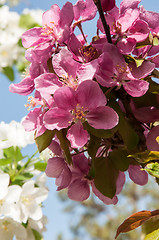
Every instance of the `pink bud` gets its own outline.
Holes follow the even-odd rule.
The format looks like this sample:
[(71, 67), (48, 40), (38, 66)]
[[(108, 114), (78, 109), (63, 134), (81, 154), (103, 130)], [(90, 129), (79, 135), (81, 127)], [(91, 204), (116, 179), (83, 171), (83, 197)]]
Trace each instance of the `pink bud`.
[(108, 11), (114, 8), (115, 4), (115, 0), (101, 0), (101, 2), (102, 8), (104, 12)]

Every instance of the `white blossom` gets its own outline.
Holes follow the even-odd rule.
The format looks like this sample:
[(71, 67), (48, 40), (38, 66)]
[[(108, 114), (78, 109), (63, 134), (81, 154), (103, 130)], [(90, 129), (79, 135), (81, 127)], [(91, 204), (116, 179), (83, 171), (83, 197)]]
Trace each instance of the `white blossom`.
[(29, 144), (35, 143), (34, 142), (34, 133), (32, 132), (26, 132), (23, 127), (22, 124), (15, 121), (11, 121), (9, 124), (2, 122), (0, 124), (0, 149), (8, 148), (12, 146), (25, 147)]
[(25, 228), (19, 223), (15, 221), (11, 218), (3, 216), (3, 217), (0, 218), (0, 239), (3, 240), (12, 240), (15, 235), (17, 240), (19, 238), (20, 238), (24, 240), (27, 239), (27, 233)]
[(40, 220), (42, 217), (42, 210), (40, 204), (47, 198), (48, 194), (48, 189), (41, 187), (35, 187), (35, 181), (31, 180), (27, 182), (22, 186), (22, 190), (19, 202), (18, 201), (19, 206), (21, 209), (20, 221), (26, 223), (29, 217), (30, 218), (34, 220)]

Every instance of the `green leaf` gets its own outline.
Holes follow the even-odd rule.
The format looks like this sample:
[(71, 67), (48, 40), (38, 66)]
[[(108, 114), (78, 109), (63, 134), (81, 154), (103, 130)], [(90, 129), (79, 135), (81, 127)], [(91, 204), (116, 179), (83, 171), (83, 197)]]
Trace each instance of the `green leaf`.
[(12, 163), (12, 159), (10, 158), (3, 158), (5, 159), (0, 159), (0, 166), (4, 166), (8, 164)]
[(21, 174), (14, 177), (14, 181), (17, 180), (25, 181), (32, 178), (34, 175), (28, 172)]
[(34, 233), (35, 240), (43, 240), (43, 239), (42, 235), (37, 231), (38, 230), (32, 229), (33, 235)]
[(96, 129), (92, 127), (86, 122), (83, 124), (85, 129), (91, 134), (97, 137), (102, 138), (108, 138), (112, 137), (117, 130), (118, 128), (118, 124), (117, 126), (113, 128), (108, 130), (100, 129)]
[(159, 39), (156, 37), (154, 37), (153, 40), (153, 46), (158, 46), (159, 44)]
[(72, 163), (72, 159), (69, 148), (69, 144), (70, 144), (66, 137), (66, 134), (64, 129), (63, 129), (59, 131), (56, 131), (56, 135), (60, 142), (60, 145), (62, 149), (65, 156), (65, 158), (68, 164), (71, 165)]
[(159, 160), (159, 152), (157, 151), (152, 151), (146, 150), (146, 151), (133, 154), (132, 154), (127, 157), (131, 157), (133, 158), (137, 161), (141, 163), (145, 163), (156, 160)]
[(26, 29), (29, 29), (35, 27), (40, 27), (40, 25), (36, 23), (33, 17), (29, 14), (22, 14), (20, 17), (19, 23), (19, 27)]
[(14, 81), (14, 71), (12, 67), (8, 66), (6, 68), (5, 66), (2, 70), (3, 74), (11, 81)]
[(138, 42), (136, 45), (136, 49), (144, 47), (148, 45), (152, 45), (153, 43), (153, 37), (151, 33), (150, 33), (146, 40), (142, 41), (143, 42)]
[(137, 146), (139, 141), (139, 137), (135, 131), (132, 126), (129, 122), (128, 119), (126, 119), (125, 115), (121, 110), (117, 102), (112, 100), (111, 98), (110, 105), (117, 113), (118, 113), (119, 117), (118, 131), (122, 138), (124, 142), (128, 149), (132, 149), (136, 147)]
[(38, 171), (44, 172), (46, 168), (47, 164), (46, 162), (38, 162), (34, 164), (35, 169), (40, 170)]
[(20, 148), (16, 146), (17, 147), (13, 147), (12, 145), (12, 147), (5, 149), (3, 149), (3, 153), (5, 158), (8, 159), (12, 159), (12, 161), (16, 161), (17, 162), (22, 160), (23, 158), (24, 160), (23, 154), (22, 156)]
[(101, 139), (95, 136), (91, 135), (90, 136), (90, 140), (88, 146), (88, 152), (89, 156), (93, 158), (96, 157), (96, 154), (100, 145), (101, 141)]
[(144, 61), (144, 59), (135, 59), (136, 66), (139, 67), (141, 66)]
[(113, 198), (116, 192), (116, 182), (118, 177), (119, 171), (115, 168), (114, 167), (110, 159), (102, 157), (98, 158), (95, 158), (93, 162), (94, 166), (95, 172), (94, 182), (97, 189), (105, 196), (111, 198)]
[(153, 232), (159, 228), (159, 221), (158, 217), (154, 216), (156, 217), (153, 217), (146, 221), (142, 226), (142, 232), (146, 235), (144, 236), (148, 235), (148, 234)]
[(156, 230), (147, 235), (146, 236), (144, 239), (145, 240), (159, 240), (159, 229)]
[(159, 163), (157, 162), (153, 163), (151, 163), (147, 164), (145, 170), (151, 175), (157, 178), (159, 178)]
[(37, 146), (38, 150), (40, 153), (44, 150), (50, 145), (53, 138), (55, 134), (55, 130), (51, 131), (53, 130), (46, 130), (41, 136), (37, 137), (35, 137), (35, 142)]
[(127, 170), (129, 166), (129, 162), (130, 162), (128, 157), (127, 156), (128, 154), (126, 150), (116, 149), (118, 150), (112, 150), (114, 151), (110, 152), (109, 156), (113, 163), (115, 167), (116, 168), (121, 171), (125, 171)]

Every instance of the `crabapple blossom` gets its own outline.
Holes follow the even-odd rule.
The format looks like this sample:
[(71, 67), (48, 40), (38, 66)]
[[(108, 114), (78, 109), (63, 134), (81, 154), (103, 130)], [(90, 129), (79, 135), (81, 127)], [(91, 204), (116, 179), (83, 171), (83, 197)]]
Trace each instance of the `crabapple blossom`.
[(118, 117), (115, 111), (109, 107), (105, 106), (106, 102), (106, 99), (104, 95), (96, 82), (88, 80), (81, 83), (78, 87), (76, 91), (72, 88), (66, 87), (61, 88), (55, 91), (54, 96), (54, 100), (57, 107), (51, 109), (45, 113), (44, 120), (46, 128), (50, 130), (66, 128), (71, 125), (72, 122), (76, 123), (71, 126), (68, 132), (67, 137), (70, 141), (72, 147), (81, 147), (85, 145), (88, 140), (88, 135), (87, 131), (83, 129), (82, 123), (86, 121), (93, 127), (99, 129), (110, 129), (117, 125), (118, 121)]
[[(57, 191), (66, 188), (69, 198), (78, 201), (86, 200), (90, 194), (90, 189), (102, 201), (106, 204), (115, 204), (119, 201), (117, 196), (121, 191), (125, 182), (125, 173), (127, 170), (130, 178), (135, 184), (144, 185), (148, 182), (147, 170), (146, 166), (152, 151), (158, 151), (159, 92), (158, 82), (153, 79), (158, 77), (158, 69), (159, 63), (158, 26), (159, 14), (145, 10), (142, 6), (139, 6), (140, 0), (122, 0), (119, 9), (115, 4), (115, 0), (101, 0), (101, 5), (94, 0), (78, 0), (74, 5), (69, 1), (60, 9), (57, 4), (52, 5), (50, 9), (44, 12), (42, 16), (42, 27), (35, 27), (26, 31), (22, 36), (23, 47), (27, 48), (25, 57), (30, 63), (27, 76), (18, 84), (11, 84), (9, 91), (23, 95), (34, 94), (29, 97), (27, 105), (29, 112), (23, 122), (25, 131), (35, 131), (35, 140), (40, 152), (48, 147), (46, 175), (56, 179)], [(39, 205), (44, 199), (47, 194), (44, 184), (45, 180), (36, 189), (34, 180), (23, 184), (20, 197), (16, 203), (20, 209), (20, 221), (26, 223), (28, 219), (32, 221), (41, 221), (42, 213)], [(89, 44), (90, 33), (83, 31), (83, 22), (89, 21), (95, 17), (98, 8), (100, 18), (97, 22), (96, 34)], [(80, 35), (76, 35), (76, 26), (80, 31)], [(30, 238), (32, 238), (29, 225), (28, 230)], [(141, 158), (147, 154), (146, 160)], [(109, 176), (108, 182), (105, 175)]]

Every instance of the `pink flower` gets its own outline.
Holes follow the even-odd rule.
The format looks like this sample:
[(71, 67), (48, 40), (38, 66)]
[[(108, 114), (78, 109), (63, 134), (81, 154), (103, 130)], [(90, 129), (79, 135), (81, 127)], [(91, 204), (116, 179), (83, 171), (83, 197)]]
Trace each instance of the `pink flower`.
[(87, 80), (91, 80), (93, 77), (95, 73), (98, 62), (96, 59), (90, 62), (85, 64), (81, 64), (73, 59), (73, 54), (69, 51), (65, 49), (62, 49), (59, 53), (54, 56), (52, 62), (54, 70), (56, 73), (60, 78), (61, 82), (63, 82), (63, 84), (71, 87), (75, 89), (76, 89), (81, 82)]
[(64, 158), (60, 157), (53, 157), (48, 160), (46, 169), (45, 171), (47, 176), (49, 177), (56, 178), (56, 184), (58, 187), (57, 189), (58, 191), (63, 189), (67, 187), (70, 183), (72, 175), (71, 176), (71, 172), (67, 165), (67, 164), (64, 160)]
[(52, 47), (57, 42), (60, 44), (68, 39), (71, 30), (70, 27), (72, 23), (74, 16), (72, 3), (68, 2), (63, 6), (64, 7), (60, 10), (59, 6), (55, 4), (51, 6), (51, 9), (43, 13), (42, 22), (43, 28), (38, 28), (36, 27), (29, 30), (25, 32), (22, 36), (22, 42), (24, 47), (27, 48), (41, 44), (44, 44), (49, 43)]
[(73, 157), (73, 167), (69, 167), (72, 173), (72, 178), (71, 182), (68, 187), (68, 193), (67, 193), (69, 198), (76, 201), (83, 201), (87, 199), (89, 197), (90, 193), (90, 186), (88, 185), (91, 185), (93, 193), (102, 201), (106, 204), (116, 204), (118, 200), (116, 195), (119, 194), (121, 191), (125, 182), (125, 177), (124, 173), (120, 172), (117, 181), (117, 183), (116, 188), (117, 186), (116, 194), (112, 199), (109, 198), (100, 193), (98, 189), (96, 188), (94, 184), (94, 180), (90, 178), (89, 174), (90, 166), (89, 159), (87, 159), (85, 155), (82, 153), (78, 155)]
[(94, 0), (78, 0), (74, 6), (73, 5), (74, 16), (74, 20), (76, 21), (75, 25), (79, 24), (77, 23), (85, 22), (85, 21), (93, 19), (95, 17), (97, 10), (97, 9), (93, 1)]
[(122, 85), (127, 93), (132, 96), (135, 97), (139, 97), (145, 94), (147, 91), (149, 87), (149, 83), (143, 80), (139, 80), (145, 77), (150, 73), (152, 72), (155, 66), (156, 65), (148, 61), (144, 61), (142, 65), (138, 68), (135, 63), (131, 63), (127, 65), (124, 58), (117, 48), (117, 47), (112, 44), (106, 43), (103, 49), (103, 53), (98, 59), (99, 64), (96, 72), (95, 77), (99, 83), (103, 86), (107, 87), (116, 86), (120, 87)]
[(88, 139), (88, 135), (87, 131), (83, 129), (82, 123), (86, 121), (93, 127), (99, 129), (110, 129), (117, 125), (118, 121), (118, 116), (115, 111), (111, 108), (106, 106), (106, 99), (102, 91), (97, 83), (90, 80), (88, 80), (81, 83), (78, 87), (76, 91), (70, 87), (66, 87), (60, 88), (54, 92), (54, 100), (57, 107), (51, 109), (45, 113), (44, 120), (45, 127), (51, 130), (55, 129), (60, 130), (60, 129), (69, 127), (73, 122), (73, 125), (68, 129), (67, 138), (71, 141), (71, 146), (75, 148), (84, 146)]

